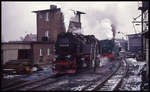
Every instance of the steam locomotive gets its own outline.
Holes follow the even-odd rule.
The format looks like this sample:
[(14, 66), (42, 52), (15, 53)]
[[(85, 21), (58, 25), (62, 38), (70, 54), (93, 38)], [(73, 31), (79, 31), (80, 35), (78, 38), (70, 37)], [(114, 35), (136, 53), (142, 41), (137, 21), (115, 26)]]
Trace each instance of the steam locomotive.
[(57, 40), (55, 44), (55, 56), (53, 72), (64, 73), (75, 73), (83, 69), (94, 69), (98, 66), (100, 61), (99, 60), (99, 55), (108, 57), (109, 58), (112, 60), (113, 59), (117, 56), (118, 56), (120, 49), (121, 48), (117, 46), (113, 40), (100, 40), (100, 41), (96, 39), (94, 35), (85, 35), (68, 32), (66, 33), (61, 33), (57, 36)]
[(101, 56), (108, 57), (110, 59), (114, 59), (114, 58), (119, 56), (119, 51), (120, 53), (121, 48), (115, 44), (114, 40), (101, 40), (99, 43), (100, 47), (99, 45), (100, 49)]
[(65, 73), (74, 73), (78, 72), (83, 69), (88, 69), (95, 68), (98, 62), (98, 58), (97, 57), (100, 52), (99, 50), (100, 50), (99, 46), (99, 42), (95, 37), (94, 35), (85, 35), (79, 34), (68, 32), (66, 33), (62, 33), (58, 34), (57, 39), (55, 45), (55, 55), (54, 66), (53, 70), (54, 72)]

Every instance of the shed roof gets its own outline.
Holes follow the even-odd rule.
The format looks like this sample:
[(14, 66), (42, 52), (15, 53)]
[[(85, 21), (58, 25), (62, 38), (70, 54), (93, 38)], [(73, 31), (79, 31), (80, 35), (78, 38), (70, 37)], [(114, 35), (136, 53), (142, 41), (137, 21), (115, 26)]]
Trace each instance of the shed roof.
[(2, 42), (2, 44), (54, 44), (54, 42), (42, 41), (14, 41), (10, 42)]

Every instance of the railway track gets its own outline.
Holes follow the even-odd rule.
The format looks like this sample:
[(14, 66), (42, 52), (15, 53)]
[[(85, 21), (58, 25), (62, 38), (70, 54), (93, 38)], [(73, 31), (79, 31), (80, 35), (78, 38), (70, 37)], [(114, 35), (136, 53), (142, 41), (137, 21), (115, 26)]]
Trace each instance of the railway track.
[(21, 90), (19, 89), (26, 90), (31, 89), (31, 88), (36, 86), (34, 85), (41, 84), (42, 84), (42, 81), (45, 81), (43, 83), (47, 81), (54, 80), (56, 80), (53, 78), (56, 78), (60, 76), (61, 76), (63, 75), (53, 74), (55, 75), (50, 75), (46, 77), (40, 78), (42, 79), (38, 79), (31, 81), (20, 81), (22, 80), (15, 81), (8, 85), (2, 88), (3, 91), (16, 90)]
[[(60, 77), (61, 76), (51, 76), (38, 80), (30, 82), (26, 82), (22, 84), (16, 85), (15, 87), (11, 87), (4, 90), (14, 90), (25, 91), (29, 90), (36, 91), (46, 91), (50, 90), (55, 91), (65, 90), (80, 91), (111, 91), (116, 90), (119, 84), (120, 83), (121, 83), (123, 77), (126, 75), (128, 66), (125, 60), (122, 61), (124, 62), (110, 62), (113, 63), (109, 65), (101, 71), (101, 69), (100, 68), (100, 72), (91, 73), (80, 73), (73, 76), (64, 75)], [(114, 63), (116, 64), (113, 64)]]
[[(112, 68), (116, 65), (111, 65), (109, 67), (108, 66), (106, 70), (105, 68), (105, 72), (107, 73), (103, 74), (105, 73), (101, 74), (103, 73), (82, 73), (75, 76), (68, 76), (65, 78), (59, 78), (61, 79), (54, 82), (50, 82), (50, 84), (40, 86), (32, 89), (32, 90), (41, 91), (46, 90), (46, 91), (50, 90), (54, 91), (58, 91), (63, 90), (61, 91), (67, 90), (78, 91), (82, 91), (86, 90), (92, 86), (93, 85), (100, 82), (99, 81), (99, 80), (103, 81), (101, 79), (103, 78), (108, 78), (105, 76), (109, 76), (107, 75), (111, 74), (112, 70), (115, 71), (119, 68), (116, 67), (117, 68)], [(118, 67), (120, 66), (120, 62), (116, 62), (116, 64)], [(95, 87), (97, 86), (96, 84)], [(105, 80), (107, 79), (103, 79)]]
[(129, 68), (127, 63), (125, 59), (124, 58), (122, 63), (121, 61), (121, 64), (118, 70), (111, 76), (109, 77), (111, 78), (109, 78), (105, 81), (99, 85), (94, 89), (92, 90), (101, 91), (113, 91), (117, 90), (124, 77), (125, 77), (128, 71), (128, 67)]

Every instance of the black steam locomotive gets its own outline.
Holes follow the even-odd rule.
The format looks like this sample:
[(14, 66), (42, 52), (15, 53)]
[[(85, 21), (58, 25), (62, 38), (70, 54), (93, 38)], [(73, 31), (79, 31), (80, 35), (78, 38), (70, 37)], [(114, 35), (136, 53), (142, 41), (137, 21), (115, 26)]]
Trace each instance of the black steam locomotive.
[(97, 44), (99, 44), (98, 40), (93, 36), (95, 35), (87, 35), (77, 34), (68, 32), (66, 33), (61, 33), (57, 36), (57, 40), (55, 44), (55, 55), (54, 66), (53, 70), (54, 72), (63, 73), (75, 73), (83, 69), (91, 69), (95, 68), (98, 62), (98, 61), (97, 57), (100, 52), (99, 45)]

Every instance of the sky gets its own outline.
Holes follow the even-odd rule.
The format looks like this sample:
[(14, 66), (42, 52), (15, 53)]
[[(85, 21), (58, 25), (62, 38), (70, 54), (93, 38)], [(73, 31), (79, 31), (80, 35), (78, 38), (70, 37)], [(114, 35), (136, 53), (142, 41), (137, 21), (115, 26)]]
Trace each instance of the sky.
[[(141, 12), (138, 8), (138, 1), (124, 1), (126, 2), (120, 1), (122, 2), (112, 1), (107, 2), (97, 1), (92, 2), (86, 1), (87, 2), (83, 1), (76, 2), (70, 1), (72, 2), (65, 1), (61, 2), (51, 1), (44, 1), (46, 2), (38, 1), (24, 2), (22, 1), (18, 2), (12, 1), (14, 2), (8, 1), (3, 1), (1, 4), (2, 16), (2, 20), (1, 24), (2, 28), (2, 42), (13, 41), (19, 41), (21, 37), (25, 37), (26, 34), (31, 34), (29, 33), (35, 34), (37, 33), (36, 20), (36, 14), (31, 11), (49, 9), (51, 4), (52, 5), (57, 5), (58, 9), (59, 7), (63, 13), (64, 17), (64, 21), (66, 29), (67, 30), (68, 29), (69, 21), (72, 16), (74, 16), (72, 10), (76, 10), (81, 11), (87, 13), (82, 15), (81, 16), (82, 30), (84, 35), (95, 35), (96, 38), (100, 40), (107, 39), (111, 39), (112, 37), (112, 33), (111, 28), (112, 30), (111, 24), (113, 24), (114, 25), (116, 29), (116, 33), (119, 32), (123, 33), (121, 34), (116, 34), (116, 38), (119, 38), (126, 37), (125, 34), (134, 34), (135, 32), (132, 22), (134, 16), (134, 18), (138, 16)], [(135, 26), (136, 32), (140, 32), (140, 26)], [(140, 18), (136, 19), (140, 21)]]

